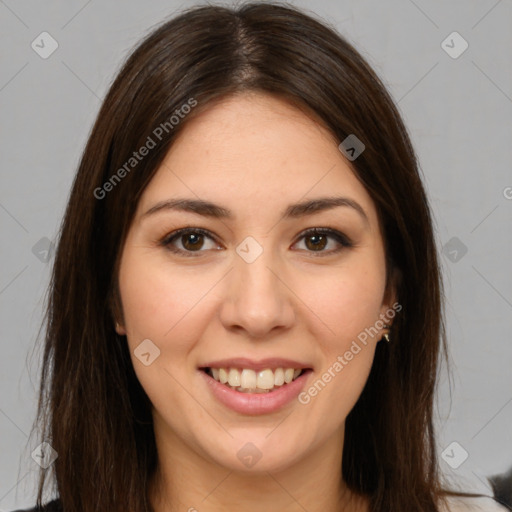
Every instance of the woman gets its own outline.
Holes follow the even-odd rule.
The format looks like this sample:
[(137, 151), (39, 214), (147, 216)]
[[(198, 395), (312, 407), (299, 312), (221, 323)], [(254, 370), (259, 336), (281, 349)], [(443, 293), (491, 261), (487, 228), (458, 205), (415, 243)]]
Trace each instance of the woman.
[[(154, 30), (134, 51), (111, 86), (90, 136), (76, 176), (62, 228), (51, 285), (38, 417), (44, 440), (55, 451), (50, 469), (58, 496), (49, 509), (73, 511), (333, 510), (378, 512), (456, 510), (465, 503), (452, 498), (468, 495), (446, 490), (439, 471), (433, 424), (433, 403), (439, 351), (446, 355), (442, 316), (441, 283), (429, 208), (408, 134), (391, 99), (378, 77), (353, 47), (330, 28), (295, 9), (264, 2), (233, 9), (211, 6), (191, 9)], [(488, 510), (501, 509), (491, 499), (473, 497), (467, 500)], [(42, 469), (37, 506), (48, 476)]]

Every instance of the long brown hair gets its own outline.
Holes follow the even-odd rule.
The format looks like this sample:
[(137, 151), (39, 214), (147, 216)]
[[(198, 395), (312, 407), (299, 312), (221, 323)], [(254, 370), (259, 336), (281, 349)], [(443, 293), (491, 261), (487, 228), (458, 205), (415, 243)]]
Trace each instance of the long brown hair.
[[(352, 133), (365, 144), (365, 151), (350, 164), (376, 205), (384, 235), (389, 275), (397, 276), (397, 295), (403, 311), (394, 318), (390, 343), (379, 343), (371, 373), (361, 396), (347, 418), (342, 467), (344, 479), (353, 491), (370, 496), (372, 512), (436, 512), (443, 492), (434, 436), (433, 407), (440, 354), (448, 361), (442, 314), (442, 287), (431, 217), (416, 158), (407, 130), (383, 83), (353, 46), (329, 26), (291, 6), (261, 2), (230, 8), (210, 5), (191, 8), (152, 31), (132, 53), (108, 90), (81, 159), (62, 224), (48, 297), (45, 340), (37, 421), (43, 440), (49, 442), (59, 456), (47, 471), (41, 470), (38, 493), (38, 506), (49, 474), (66, 512), (151, 511), (147, 490), (157, 462), (150, 403), (135, 374), (125, 338), (116, 333), (113, 321), (121, 315), (117, 286), (118, 261), (139, 197), (178, 135), (192, 117), (226, 96), (259, 90), (287, 100), (321, 121), (339, 143)], [(132, 162), (133, 153), (149, 143), (149, 137), (155, 144), (144, 157)]]

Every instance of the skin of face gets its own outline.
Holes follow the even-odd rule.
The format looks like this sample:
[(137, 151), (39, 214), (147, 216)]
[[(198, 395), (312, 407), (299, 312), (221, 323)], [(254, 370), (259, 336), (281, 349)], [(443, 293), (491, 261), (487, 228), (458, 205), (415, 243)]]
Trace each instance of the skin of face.
[[(359, 334), (374, 324), (394, 303), (394, 293), (386, 293), (385, 253), (375, 205), (362, 184), (358, 181), (332, 135), (318, 123), (284, 100), (258, 92), (232, 96), (205, 110), (188, 122), (142, 195), (123, 248), (119, 271), (119, 282), (123, 319), (116, 330), (126, 336), (136, 375), (152, 403), (155, 435), (159, 457), (157, 510), (172, 510), (165, 503), (178, 503), (176, 510), (216, 511), (240, 506), (242, 510), (331, 510), (342, 501), (341, 467), (345, 419), (358, 399), (367, 380), (381, 333), (369, 339), (336, 375), (306, 404), (294, 400), (276, 412), (260, 415), (244, 415), (227, 408), (211, 394), (198, 367), (209, 361), (233, 357), (253, 358), (280, 357), (299, 360), (313, 369), (303, 390), (307, 390), (352, 347)], [(235, 219), (212, 219), (195, 213), (166, 209), (143, 215), (158, 202), (179, 198), (208, 200), (232, 211)], [(289, 204), (327, 196), (342, 196), (358, 203), (365, 212), (366, 219), (354, 207), (342, 206), (299, 218), (279, 219)], [(330, 235), (317, 253), (310, 236), (299, 236), (306, 228), (332, 228), (349, 238), (351, 245), (346, 247)], [(263, 252), (249, 264), (235, 250), (246, 237), (252, 237)], [(133, 352), (148, 339), (161, 353), (146, 367)], [(195, 239), (179, 236), (166, 247), (161, 241), (181, 228), (202, 228), (212, 234)], [(255, 446), (261, 458), (250, 468), (236, 455), (248, 442)], [(345, 510), (365, 510), (356, 500)], [(189, 256), (173, 253), (169, 246), (188, 252)]]

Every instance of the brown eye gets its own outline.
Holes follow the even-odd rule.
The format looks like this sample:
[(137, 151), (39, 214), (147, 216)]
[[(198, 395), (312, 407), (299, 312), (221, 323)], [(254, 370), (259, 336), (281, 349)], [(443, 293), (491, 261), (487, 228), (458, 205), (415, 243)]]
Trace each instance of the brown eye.
[[(198, 256), (209, 249), (218, 250), (219, 246), (213, 243), (211, 247), (205, 247), (205, 241), (209, 240), (215, 242), (214, 237), (206, 230), (199, 228), (185, 228), (176, 231), (166, 236), (160, 243), (164, 247), (173, 252), (185, 256)], [(306, 252), (311, 253), (315, 256), (325, 256), (341, 251), (343, 248), (352, 247), (353, 245), (349, 238), (340, 232), (329, 228), (314, 228), (302, 233), (299, 240), (305, 239)], [(331, 240), (334, 240), (334, 248), (325, 251)]]
[[(329, 238), (324, 235), (320, 235), (314, 234), (315, 235), (310, 235), (306, 237), (305, 238), (306, 242), (306, 246), (310, 249), (314, 251), (321, 250), (323, 250), (327, 244), (327, 239)], [(312, 243), (308, 243), (308, 241), (310, 242)]]
[[(302, 233), (300, 237), (300, 240), (304, 239), (307, 252), (318, 253), (313, 256), (319, 256), (328, 255), (339, 252), (344, 248), (352, 247), (353, 245), (350, 239), (339, 231), (328, 228), (315, 228)], [(328, 245), (330, 239), (334, 239), (338, 247), (330, 250), (324, 250)]]
[(208, 231), (198, 228), (185, 228), (174, 232), (164, 238), (160, 243), (163, 246), (175, 253), (181, 254), (185, 256), (199, 256), (201, 252), (212, 248), (219, 247), (214, 244), (209, 248), (204, 249), (205, 243), (205, 239), (210, 239), (213, 243), (214, 239)]
[(185, 249), (190, 250), (195, 250), (200, 249), (204, 242), (203, 237), (205, 235), (193, 233), (189, 233), (187, 234), (181, 235), (181, 243)]

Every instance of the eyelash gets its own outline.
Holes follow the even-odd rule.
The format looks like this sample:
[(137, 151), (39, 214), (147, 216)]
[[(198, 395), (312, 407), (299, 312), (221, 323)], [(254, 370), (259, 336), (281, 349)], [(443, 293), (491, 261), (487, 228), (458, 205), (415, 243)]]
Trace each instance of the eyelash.
[[(341, 246), (340, 248), (328, 251), (308, 251), (315, 257), (321, 257), (334, 254), (339, 252), (345, 248), (353, 247), (353, 244), (347, 236), (336, 230), (329, 228), (312, 228), (300, 233), (299, 237), (296, 243), (304, 238), (311, 236), (328, 236), (335, 239)], [(199, 234), (215, 240), (212, 234), (208, 231), (201, 228), (182, 228), (167, 235), (158, 243), (173, 253), (182, 255), (186, 257), (197, 257), (196, 253), (206, 252), (204, 250), (192, 251), (186, 251), (177, 248), (172, 245), (173, 241), (183, 234)]]

